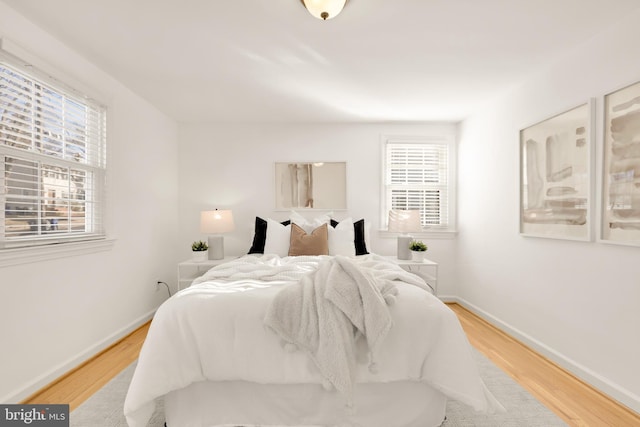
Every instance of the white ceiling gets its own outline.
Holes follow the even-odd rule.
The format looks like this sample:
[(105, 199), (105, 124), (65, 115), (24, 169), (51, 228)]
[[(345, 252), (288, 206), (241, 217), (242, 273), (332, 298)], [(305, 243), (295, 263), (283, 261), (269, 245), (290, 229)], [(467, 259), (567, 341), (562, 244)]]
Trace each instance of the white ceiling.
[(340, 16), (325, 22), (313, 18), (297, 0), (1, 0), (92, 61), (176, 120), (187, 122), (231, 121), (236, 122), (459, 121), (489, 98), (495, 96), (597, 33), (639, 6), (638, 0), (350, 0)]

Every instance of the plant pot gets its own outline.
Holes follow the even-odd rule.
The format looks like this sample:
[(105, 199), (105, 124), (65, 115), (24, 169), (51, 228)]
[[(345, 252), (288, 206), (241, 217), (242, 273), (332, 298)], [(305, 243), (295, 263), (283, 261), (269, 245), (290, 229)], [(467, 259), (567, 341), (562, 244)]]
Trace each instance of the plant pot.
[(192, 253), (193, 261), (200, 262), (202, 262), (207, 261), (208, 257), (208, 251), (192, 251)]
[(412, 260), (416, 262), (424, 262), (426, 255), (426, 251), (411, 251), (412, 256)]

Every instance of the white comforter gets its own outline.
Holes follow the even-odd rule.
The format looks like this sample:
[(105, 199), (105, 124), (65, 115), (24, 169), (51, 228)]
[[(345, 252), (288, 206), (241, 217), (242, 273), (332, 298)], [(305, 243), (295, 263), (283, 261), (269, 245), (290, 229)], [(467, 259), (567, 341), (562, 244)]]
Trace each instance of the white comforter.
[[(245, 256), (212, 269), (187, 288), (166, 301), (157, 311), (140, 354), (137, 366), (125, 402), (124, 411), (130, 427), (145, 427), (154, 409), (154, 399), (198, 381), (240, 380), (266, 384), (323, 383), (323, 377), (305, 353), (287, 351), (274, 331), (265, 327), (263, 321), (274, 297), (284, 286), (290, 285), (318, 268), (319, 263), (331, 257), (281, 257), (265, 255), (261, 256)], [(354, 257), (356, 264), (383, 280), (396, 280), (397, 292), (394, 303), (389, 308), (393, 324), (376, 353), (377, 369), (372, 372), (366, 363), (355, 365), (354, 382), (423, 381), (447, 395), (485, 413), (503, 409), (482, 382), (472, 358), (470, 345), (454, 313), (428, 291), (428, 287), (415, 275), (405, 272), (396, 265), (376, 255)]]

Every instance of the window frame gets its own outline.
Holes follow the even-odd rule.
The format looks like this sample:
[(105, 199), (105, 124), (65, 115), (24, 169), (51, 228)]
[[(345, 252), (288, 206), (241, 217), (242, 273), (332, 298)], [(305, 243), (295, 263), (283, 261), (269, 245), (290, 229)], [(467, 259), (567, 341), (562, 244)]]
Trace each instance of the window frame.
[[(447, 176), (447, 215), (448, 219), (446, 227), (426, 227), (420, 232), (411, 233), (414, 237), (431, 238), (454, 238), (457, 234), (457, 173), (456, 169), (457, 161), (457, 137), (455, 131), (444, 131), (429, 135), (381, 135), (381, 176), (380, 205), (380, 237), (396, 237), (400, 233), (388, 231), (388, 214), (391, 207), (391, 201), (388, 197), (387, 186), (387, 144), (413, 144), (420, 145), (443, 144), (447, 145), (448, 149)], [(424, 188), (430, 188), (426, 184)]]
[[(98, 110), (97, 134), (98, 140), (89, 139), (83, 147), (87, 156), (85, 161), (75, 162), (67, 156), (63, 157), (39, 152), (35, 150), (18, 148), (3, 144), (0, 147), (0, 154), (3, 158), (0, 167), (2, 174), (0, 180), (5, 186), (4, 161), (7, 156), (38, 164), (37, 177), (40, 181), (44, 177), (42, 167), (66, 168), (68, 172), (79, 171), (85, 172), (90, 185), (84, 191), (93, 195), (90, 199), (81, 199), (86, 210), (89, 205), (89, 211), (85, 210), (85, 223), (98, 224), (97, 228), (84, 231), (70, 231), (45, 236), (39, 231), (36, 235), (13, 238), (6, 238), (4, 226), (6, 204), (10, 194), (3, 191), (0, 195), (0, 202), (3, 207), (0, 217), (2, 224), (0, 243), (0, 266), (82, 254), (110, 249), (114, 240), (107, 238), (106, 227), (107, 200), (106, 193), (107, 167), (106, 159), (108, 111), (105, 104), (51, 76), (46, 72), (19, 58), (11, 52), (0, 48), (0, 58), (8, 69), (63, 97), (64, 102), (80, 103), (87, 108)], [(48, 197), (38, 193), (33, 202), (40, 203)], [(46, 212), (40, 204), (37, 213), (39, 219)], [(66, 104), (60, 104), (54, 111), (58, 112), (64, 109)], [(74, 180), (71, 174), (65, 178), (71, 184)], [(75, 203), (73, 199), (68, 197), (69, 208)], [(60, 144), (74, 144), (65, 140)]]

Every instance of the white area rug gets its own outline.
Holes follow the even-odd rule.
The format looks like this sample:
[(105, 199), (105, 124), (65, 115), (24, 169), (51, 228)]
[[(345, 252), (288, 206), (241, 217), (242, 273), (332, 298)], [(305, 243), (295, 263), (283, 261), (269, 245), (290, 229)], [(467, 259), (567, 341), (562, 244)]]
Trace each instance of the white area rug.
[[(484, 356), (473, 350), (482, 376), (487, 386), (508, 411), (504, 413), (495, 415), (483, 415), (464, 405), (453, 401), (447, 402), (447, 418), (441, 427), (545, 427), (566, 426), (566, 424)], [(126, 369), (70, 414), (70, 427), (128, 427), (123, 414), (124, 399), (136, 364), (133, 364)], [(149, 427), (164, 427), (162, 399), (157, 401), (157, 409), (149, 423)]]
[(447, 403), (446, 420), (441, 427), (544, 427), (567, 426), (564, 422), (515, 381), (483, 355), (474, 349), (474, 356), (483, 380), (488, 388), (506, 409), (506, 413), (490, 415), (481, 414), (462, 404), (452, 400)]

